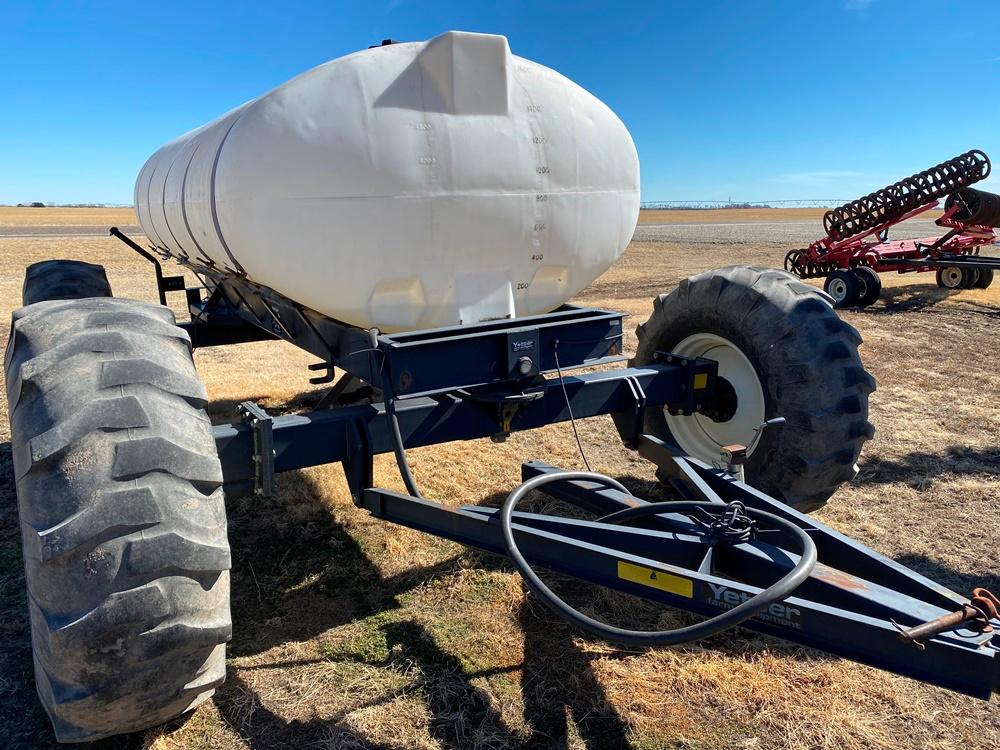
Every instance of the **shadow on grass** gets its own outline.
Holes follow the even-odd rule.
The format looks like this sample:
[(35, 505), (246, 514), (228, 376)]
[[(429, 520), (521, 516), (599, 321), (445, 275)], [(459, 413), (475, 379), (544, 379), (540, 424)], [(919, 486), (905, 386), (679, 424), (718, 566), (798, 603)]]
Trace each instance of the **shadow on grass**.
[(960, 293), (961, 290), (946, 289), (929, 284), (909, 284), (902, 286), (883, 287), (879, 301), (876, 305), (858, 310), (857, 312), (875, 314), (917, 312), (931, 308)]
[(899, 460), (890, 460), (878, 458), (867, 458), (859, 466), (859, 474), (854, 481), (860, 485), (903, 483), (923, 490), (932, 483), (933, 479), (944, 474), (1000, 476), (1000, 449), (973, 449), (958, 445), (952, 445), (937, 453), (914, 451)]
[[(230, 511), (230, 539), (233, 552), (232, 591), (234, 638), (228, 651), (232, 657), (250, 656), (284, 643), (310, 640), (332, 628), (384, 613), (396, 612), (400, 618), (379, 625), (388, 657), (378, 660), (365, 653), (349, 655), (348, 660), (418, 675), (406, 692), (417, 691), (429, 714), (429, 732), (443, 747), (566, 747), (572, 730), (567, 721), (570, 715), (586, 747), (627, 748), (626, 727), (605, 695), (587, 657), (574, 644), (572, 631), (545, 610), (541, 619), (526, 606), (518, 616), (525, 633), (525, 655), (521, 670), (526, 719), (534, 733), (527, 739), (508, 730), (487, 694), (471, 682), (480, 675), (467, 674), (458, 658), (441, 648), (432, 635), (420, 624), (401, 615), (399, 597), (429, 579), (459, 570), (460, 557), (384, 578), (349, 531), (332, 516), (321, 503), (314, 485), (305, 476), (294, 476), (296, 503), (288, 505), (292, 492), (281, 492), (266, 504), (250, 498), (234, 501)], [(254, 747), (299, 747), (314, 741), (338, 746), (379, 747), (356, 735), (338, 717), (289, 722), (256, 707), (248, 721), (238, 709), (251, 690), (237, 673), (219, 691), (216, 700), (225, 720)], [(504, 562), (496, 556), (474, 554), (475, 569), (499, 569)], [(313, 505), (300, 523), (289, 524), (282, 519), (302, 514), (302, 502)]]
[[(855, 313), (874, 316), (888, 314), (930, 311), (944, 301), (955, 298), (968, 290), (940, 288), (932, 284), (910, 284), (901, 286), (883, 287), (879, 301), (871, 307), (851, 309)], [(973, 314), (991, 317), (1000, 317), (1000, 308), (984, 304), (975, 300), (959, 298), (957, 301), (962, 303), (960, 312), (964, 314)]]
[(595, 673), (589, 656), (580, 650), (573, 639), (577, 632), (538, 602), (529, 598), (520, 608), (519, 619), (525, 638), (525, 654), (521, 676), (521, 689), (524, 706), (524, 719), (533, 728), (532, 747), (568, 747), (570, 743), (570, 727), (567, 714), (571, 715), (578, 734), (588, 748), (631, 748), (627, 736), (627, 726), (613, 707)]
[[(372, 742), (337, 720), (331, 721), (310, 721), (286, 720), (271, 711), (257, 699), (249, 685), (236, 673), (231, 670), (224, 685), (217, 693), (214, 700), (223, 718), (251, 748), (273, 748), (278, 749), (312, 747), (347, 748), (370, 748), (374, 750), (388, 750), (391, 746)], [(239, 702), (247, 697), (255, 703), (252, 713), (243, 713)]]

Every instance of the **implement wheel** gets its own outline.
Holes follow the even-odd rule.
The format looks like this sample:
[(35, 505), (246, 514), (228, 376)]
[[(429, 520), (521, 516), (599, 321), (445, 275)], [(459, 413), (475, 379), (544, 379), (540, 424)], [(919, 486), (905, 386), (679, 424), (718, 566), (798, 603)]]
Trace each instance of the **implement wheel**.
[[(159, 305), (101, 297), (36, 302), (14, 312), (5, 368), (37, 690), (60, 741), (84, 741), (138, 730), (167, 721), (204, 701), (225, 678), (225, 642), (230, 639), (228, 548), (221, 470), (210, 423), (205, 412), (206, 393), (194, 370), (188, 335), (174, 324), (173, 312)], [(77, 294), (95, 290), (88, 279), (80, 280)], [(38, 293), (30, 270), (25, 292)]]
[(882, 286), (879, 274), (872, 268), (865, 266), (860, 266), (854, 270), (854, 274), (862, 284), (863, 290), (859, 296), (858, 303), (859, 307), (866, 307), (875, 303), (880, 297)]
[(875, 388), (874, 380), (865, 370), (857, 351), (862, 339), (856, 330), (836, 316), (830, 296), (780, 270), (736, 266), (703, 273), (681, 282), (676, 290), (655, 299), (652, 317), (637, 329), (638, 347), (632, 365), (652, 365), (657, 351), (718, 360), (720, 377), (715, 404), (706, 404), (701, 414), (671, 415), (659, 407), (645, 410), (645, 432), (678, 445), (686, 453), (707, 462), (719, 463), (722, 446), (753, 443), (755, 428), (768, 418), (785, 417), (786, 425), (766, 430), (749, 455), (745, 468), (748, 483), (806, 512), (821, 507), (839, 486), (857, 473), (856, 462), (864, 442), (875, 433), (868, 419), (868, 396)]
[(949, 289), (961, 289), (964, 282), (965, 276), (962, 269), (958, 267), (946, 267), (937, 269), (936, 276), (936, 282), (939, 287)]
[(829, 295), (833, 302), (833, 306), (839, 309), (858, 305), (864, 289), (863, 282), (853, 271), (840, 269), (832, 272), (827, 276), (824, 285), (824, 291)]
[(976, 288), (980, 282), (981, 277), (981, 273), (980, 269), (970, 268), (962, 268), (962, 277), (961, 288), (966, 289)]
[(980, 276), (975, 286), (975, 288), (985, 289), (990, 287), (994, 279), (994, 270), (992, 269), (984, 268), (979, 270)]

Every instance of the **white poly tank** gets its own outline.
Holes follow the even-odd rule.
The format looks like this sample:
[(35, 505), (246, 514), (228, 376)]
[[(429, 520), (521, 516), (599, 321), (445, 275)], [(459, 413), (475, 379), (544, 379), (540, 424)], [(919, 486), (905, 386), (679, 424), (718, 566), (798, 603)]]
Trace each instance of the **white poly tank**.
[(152, 244), (174, 255), (209, 260), (319, 312), (348, 323), (390, 332), (539, 314), (558, 307), (609, 268), (630, 241), (639, 211), (639, 166), (633, 141), (619, 118), (594, 96), (554, 71), (511, 54), (505, 37), (450, 31), (427, 42), (395, 44), (364, 50), (319, 66), (159, 149), (142, 168), (134, 191), (138, 220)]

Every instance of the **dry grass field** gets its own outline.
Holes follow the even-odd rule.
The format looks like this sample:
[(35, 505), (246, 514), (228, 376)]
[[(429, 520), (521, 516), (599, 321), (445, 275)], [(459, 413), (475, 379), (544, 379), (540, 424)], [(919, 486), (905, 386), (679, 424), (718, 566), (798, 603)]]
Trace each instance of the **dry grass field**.
[(0, 205), (0, 227), (85, 226), (110, 227), (110, 226), (136, 224), (134, 209), (129, 208), (80, 208), (58, 207), (34, 208), (6, 207)]
[[(212, 702), (166, 727), (102, 743), (100, 747), (199, 748), (825, 748), (997, 748), (1000, 744), (998, 703), (981, 702), (740, 630), (686, 647), (656, 651), (620, 650), (580, 637), (524, 592), (519, 579), (502, 562), (416, 532), (378, 522), (352, 505), (339, 465), (281, 475), (277, 498), (230, 501), (234, 634), (229, 653), (229, 679)], [(924, 276), (886, 276), (884, 298), (871, 309), (843, 314), (864, 335), (863, 358), (879, 384), (870, 406), (877, 434), (861, 456), (861, 473), (818, 514), (822, 520), (960, 592), (980, 584), (1000, 589), (996, 568), (1000, 490), (1000, 377), (995, 341), (1000, 329), (1000, 283), (988, 290), (946, 292)], [(52, 736), (33, 689), (9, 437), (5, 415), (0, 420), (0, 724), (5, 747), (49, 747)], [(572, 469), (580, 464), (569, 427), (558, 425), (513, 437), (503, 445), (480, 441), (412, 450), (413, 472), (426, 495), (454, 505), (505, 495), (519, 479), (519, 462), (537, 457)], [(788, 245), (634, 243), (620, 261), (576, 300), (628, 312), (631, 330), (649, 314), (652, 298), (692, 273), (734, 263), (780, 264)], [(310, 357), (284, 343), (263, 343), (196, 351), (196, 362), (214, 403), (212, 419), (233, 420), (236, 402), (253, 398), (273, 412), (293, 411), (315, 402), (321, 392), (308, 384)], [(24, 266), (54, 256), (104, 263), (116, 295), (156, 300), (150, 267), (114, 240), (96, 237), (0, 238), (0, 325), (6, 326), (19, 300)], [(651, 467), (622, 449), (609, 417), (581, 423), (581, 438), (595, 469), (622, 478), (641, 495), (658, 496)], [(64, 215), (48, 209), (0, 209), (0, 225), (135, 223), (127, 211)], [(377, 483), (402, 488), (390, 455), (376, 461)], [(636, 608), (638, 624), (663, 626), (686, 618)], [(672, 212), (656, 221), (713, 221), (712, 211)], [(796, 212), (762, 216), (730, 211), (724, 221), (801, 218)], [(600, 610), (606, 599), (572, 589), (573, 596)]]

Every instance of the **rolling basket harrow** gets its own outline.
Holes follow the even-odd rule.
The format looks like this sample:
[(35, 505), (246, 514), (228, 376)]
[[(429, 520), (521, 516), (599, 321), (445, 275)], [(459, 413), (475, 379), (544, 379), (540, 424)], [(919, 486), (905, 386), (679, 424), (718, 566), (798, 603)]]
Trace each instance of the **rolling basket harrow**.
[[(823, 224), (827, 235), (803, 249), (792, 250), (785, 256), (784, 269), (802, 278), (825, 278), (824, 288), (834, 299), (838, 307), (865, 306), (872, 304), (880, 297), (881, 288), (880, 273), (935, 272), (938, 285), (944, 288), (986, 288), (992, 283), (995, 269), (1000, 268), (1000, 258), (980, 255), (981, 247), (995, 243), (997, 236), (994, 228), (1000, 226), (1000, 196), (969, 187), (989, 176), (992, 165), (983, 151), (973, 150), (825, 213)], [(948, 230), (943, 236), (889, 241), (889, 228), (941, 206), (943, 198), (943, 213), (934, 223)]]

